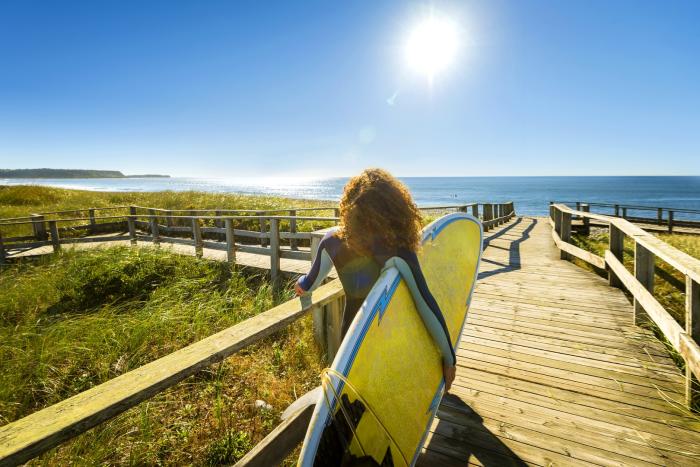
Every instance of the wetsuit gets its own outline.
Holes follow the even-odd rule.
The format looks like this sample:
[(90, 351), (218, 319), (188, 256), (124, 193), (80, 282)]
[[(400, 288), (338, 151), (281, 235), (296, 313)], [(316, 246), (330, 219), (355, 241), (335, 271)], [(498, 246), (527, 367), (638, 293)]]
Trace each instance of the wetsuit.
[(298, 280), (299, 286), (305, 291), (311, 291), (321, 285), (334, 265), (346, 295), (346, 299), (342, 322), (341, 338), (345, 336), (356, 314), (380, 275), (386, 261), (393, 257), (398, 257), (404, 260), (409, 266), (419, 293), (436, 319), (444, 335), (440, 335), (437, 339), (442, 341), (443, 358), (446, 364), (454, 365), (457, 361), (444, 318), (436, 301), (429, 290), (415, 252), (404, 249), (390, 251), (378, 241), (374, 244), (369, 255), (362, 255), (351, 249), (346, 242), (337, 235), (337, 229), (328, 232), (321, 241), (315, 259), (309, 272)]

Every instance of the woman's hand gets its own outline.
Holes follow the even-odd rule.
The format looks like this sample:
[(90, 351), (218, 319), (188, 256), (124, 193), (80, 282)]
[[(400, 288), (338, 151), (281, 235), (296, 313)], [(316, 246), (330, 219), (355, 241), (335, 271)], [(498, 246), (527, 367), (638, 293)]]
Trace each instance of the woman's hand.
[(443, 373), (445, 381), (445, 392), (447, 393), (450, 389), (453, 382), (455, 378), (456, 371), (456, 367), (452, 365), (443, 365)]
[(299, 282), (296, 282), (294, 286), (294, 290), (297, 297), (298, 297), (306, 293), (306, 292), (299, 284)]

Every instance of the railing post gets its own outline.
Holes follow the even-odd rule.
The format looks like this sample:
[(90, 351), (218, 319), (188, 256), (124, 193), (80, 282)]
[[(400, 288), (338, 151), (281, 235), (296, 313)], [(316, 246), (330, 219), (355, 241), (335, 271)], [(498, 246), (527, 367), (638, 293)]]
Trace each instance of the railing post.
[(166, 226), (169, 228), (173, 227), (173, 220), (172, 216), (173, 211), (172, 210), (168, 210), (167, 212), (166, 210)]
[(479, 217), (479, 212), (478, 203), (477, 205), (476, 203), (472, 205), (472, 214), (474, 217), (478, 219)]
[(668, 232), (671, 233), (673, 232), (674, 212), (675, 211), (669, 210), (668, 215)]
[(614, 215), (615, 217), (619, 217), (620, 206), (617, 204), (615, 204), (614, 207)]
[(6, 252), (2, 236), (2, 232), (0, 232), (0, 265), (5, 264), (6, 262)]
[(226, 236), (226, 243), (227, 259), (229, 263), (235, 263), (235, 240), (233, 222), (232, 218), (226, 218), (224, 222), (225, 222)]
[[(635, 278), (651, 293), (653, 293), (654, 285), (654, 265), (655, 255), (642, 245), (635, 241), (634, 270)], [(635, 324), (641, 324), (649, 321), (641, 304), (634, 298), (634, 320)]]
[(151, 215), (150, 219), (151, 233), (152, 237), (152, 241), (154, 245), (159, 245), (160, 241), (159, 232), (158, 220), (155, 216)]
[(270, 272), (272, 284), (276, 286), (279, 282), (280, 268), (280, 249), (279, 226), (279, 220), (275, 218), (269, 219), (270, 231), (270, 255), (271, 261)]
[[(700, 284), (694, 281), (690, 276), (686, 276), (685, 305), (685, 330), (688, 336), (692, 338), (696, 343), (700, 342)], [(690, 369), (690, 365), (686, 365), (685, 392), (685, 397), (688, 408), (694, 409), (700, 397), (700, 385), (697, 378)]]
[[(588, 217), (582, 216), (582, 222), (583, 226), (582, 230), (582, 234), (588, 236), (590, 233), (590, 220)], [(590, 208), (589, 204), (583, 202), (580, 206), (580, 210), (583, 212), (590, 212)]]
[[(572, 216), (570, 212), (561, 211), (560, 233), (559, 234), (562, 242), (569, 243), (571, 242), (571, 222)], [(570, 260), (572, 255), (560, 249), (560, 259), (565, 260)]]
[(129, 209), (129, 214), (133, 216), (136, 215), (136, 206), (130, 206)]
[(343, 305), (343, 298), (339, 298), (334, 300), (323, 308), (326, 316), (325, 322), (327, 326), (326, 333), (327, 342), (326, 347), (327, 351), (326, 353), (328, 364), (332, 362), (340, 346), (341, 340)]
[(50, 234), (54, 252), (59, 252), (61, 248), (60, 243), (59, 233), (56, 220), (52, 220), (47, 223), (49, 223)]
[(582, 202), (578, 201), (574, 204), (576, 204), (576, 210), (579, 211), (581, 210), (581, 203)]
[(90, 208), (88, 212), (89, 212), (90, 231), (92, 233), (96, 232), (95, 231), (96, 222), (95, 215), (95, 210), (94, 208)]
[(484, 203), (484, 208), (483, 223), (484, 231), (489, 231), (491, 228), (491, 222), (490, 222), (493, 218), (493, 208), (492, 204), (488, 203)]
[(662, 225), (663, 221), (663, 208), (657, 208), (657, 225)]
[[(622, 263), (623, 261), (624, 239), (624, 233), (611, 222), (609, 225), (609, 249), (614, 256)], [(621, 287), (622, 283), (612, 270), (613, 269), (608, 269), (608, 280), (610, 286)]]
[[(296, 219), (297, 211), (295, 210), (290, 210), (289, 213), (290, 218), (289, 222), (290, 226), (290, 234), (297, 234), (297, 223)], [(290, 248), (293, 250), (298, 250), (298, 243), (297, 239), (293, 238), (290, 241)]]
[(35, 238), (39, 241), (43, 241), (49, 239), (46, 231), (45, 222), (45, 218), (43, 215), (35, 214), (29, 214), (32, 221), (32, 225)]
[(622, 210), (622, 218), (626, 219), (627, 217), (627, 207), (623, 207)]
[(554, 229), (557, 234), (561, 239), (561, 233), (562, 215), (561, 210), (556, 207), (554, 207)]
[(136, 246), (137, 244), (136, 228), (135, 223), (135, 216), (129, 214), (128, 219), (128, 228), (129, 232), (130, 242), (132, 246)]
[(195, 256), (200, 259), (203, 255), (203, 248), (201, 227), (199, 221), (198, 217), (192, 217), (191, 222), (192, 226), (193, 238), (194, 242)]
[[(259, 230), (262, 235), (263, 233), (263, 235), (267, 233), (266, 224), (266, 218), (262, 217), (264, 215), (264, 211), (259, 211), (255, 214), (258, 216), (259, 222)], [(260, 245), (262, 246), (266, 246), (267, 244), (266, 239), (262, 237), (260, 239)]]
[(322, 354), (327, 355), (327, 344), (325, 314), (325, 307), (317, 305), (312, 308), (311, 312), (313, 323), (314, 339), (319, 346)]

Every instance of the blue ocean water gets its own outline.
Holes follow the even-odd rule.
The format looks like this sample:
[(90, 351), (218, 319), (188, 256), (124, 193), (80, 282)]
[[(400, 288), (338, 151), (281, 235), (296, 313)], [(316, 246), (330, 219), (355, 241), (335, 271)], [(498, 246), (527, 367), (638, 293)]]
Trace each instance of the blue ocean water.
[[(460, 204), (476, 201), (499, 202), (514, 201), (517, 213), (528, 215), (547, 215), (549, 201), (580, 201), (643, 205), (679, 208), (700, 209), (700, 176), (674, 177), (655, 177), (415, 177), (401, 178), (411, 191), (418, 204), (425, 205)], [(193, 178), (175, 177), (170, 178), (80, 179), (0, 179), (0, 185), (19, 184), (35, 184), (103, 191), (159, 191), (170, 190), (179, 191), (196, 190), (216, 192), (234, 192), (252, 194), (269, 194), (287, 197), (338, 200), (347, 178), (304, 179), (298, 178)]]

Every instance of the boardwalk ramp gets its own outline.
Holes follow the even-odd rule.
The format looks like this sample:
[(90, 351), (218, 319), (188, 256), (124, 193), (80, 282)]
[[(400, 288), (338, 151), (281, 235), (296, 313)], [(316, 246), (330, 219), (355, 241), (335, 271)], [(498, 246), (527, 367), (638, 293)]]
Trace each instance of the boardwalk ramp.
[(632, 305), (621, 290), (609, 286), (606, 280), (559, 258), (559, 250), (553, 245), (550, 226), (545, 218), (516, 218), (492, 235), (484, 254), (479, 280), (458, 350), (458, 371), (452, 390), (443, 400), (417, 465), (668, 465), (681, 466), (700, 465), (700, 419), (683, 408), (684, 377), (665, 348), (650, 331), (633, 325)]

